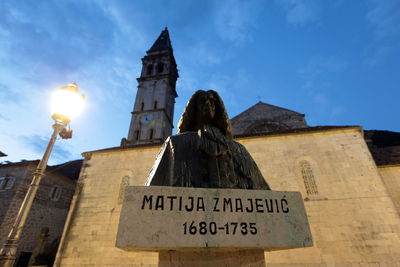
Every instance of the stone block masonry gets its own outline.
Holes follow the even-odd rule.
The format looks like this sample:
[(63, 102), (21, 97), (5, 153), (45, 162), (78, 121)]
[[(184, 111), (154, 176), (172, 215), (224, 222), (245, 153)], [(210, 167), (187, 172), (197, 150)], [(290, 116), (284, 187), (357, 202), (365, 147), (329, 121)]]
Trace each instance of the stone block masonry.
[[(290, 191), (300, 191), (305, 199), (305, 206), (314, 242), (314, 247), (282, 251), (266, 252), (267, 266), (374, 266), (378, 263), (382, 266), (398, 266), (400, 262), (400, 219), (397, 210), (366, 145), (360, 127), (350, 127), (342, 129), (320, 130), (298, 133), (252, 137), (237, 139), (245, 146), (252, 156), (273, 190)], [(157, 155), (159, 147), (147, 147), (102, 151), (86, 154), (86, 167), (79, 180), (84, 185), (69, 230), (65, 233), (65, 244), (60, 254), (62, 266), (157, 266), (159, 262), (158, 252), (126, 251), (115, 246), (122, 204), (121, 195), (125, 186), (143, 185)], [(307, 161), (311, 171), (306, 171), (308, 176), (312, 175), (318, 190), (317, 194), (307, 194), (302, 166), (302, 161)]]

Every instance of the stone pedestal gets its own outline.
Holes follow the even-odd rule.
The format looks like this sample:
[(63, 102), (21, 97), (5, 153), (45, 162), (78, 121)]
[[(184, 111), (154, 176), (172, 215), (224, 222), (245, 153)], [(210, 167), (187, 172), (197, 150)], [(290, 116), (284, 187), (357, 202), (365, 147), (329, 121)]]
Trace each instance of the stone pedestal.
[(208, 249), (210, 250), (190, 251), (161, 251), (159, 254), (159, 267), (171, 267), (175, 266), (190, 267), (208, 267), (206, 266), (215, 267), (238, 266), (247, 266), (262, 267), (266, 266), (264, 252), (263, 250), (218, 250)]
[(128, 186), (125, 192), (118, 230), (116, 246), (129, 251), (159, 251), (159, 266), (210, 266), (214, 267), (223, 266), (265, 266), (265, 260), (264, 251), (279, 250), (312, 246), (312, 239), (301, 195), (297, 192), (288, 192), (256, 190), (220, 189), (186, 188), (149, 186), (148, 187)]

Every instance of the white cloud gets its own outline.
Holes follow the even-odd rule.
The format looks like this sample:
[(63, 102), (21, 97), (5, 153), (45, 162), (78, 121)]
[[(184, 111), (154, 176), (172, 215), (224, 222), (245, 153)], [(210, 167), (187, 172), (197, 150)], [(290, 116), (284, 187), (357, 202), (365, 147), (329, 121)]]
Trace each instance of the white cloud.
[(337, 107), (332, 108), (331, 113), (331, 119), (335, 120), (338, 117), (343, 115), (345, 111), (344, 107), (339, 106), (335, 106)]
[(334, 73), (341, 72), (347, 69), (348, 65), (347, 61), (341, 58), (334, 56), (324, 58), (320, 57), (315, 57), (309, 60), (309, 62), (303, 67), (299, 68), (298, 72), (305, 81), (306, 88), (307, 86), (308, 88), (310, 84), (312, 84), (322, 76), (327, 73)]
[(320, 119), (319, 120), (323, 121), (328, 124), (337, 124), (341, 117), (343, 117), (345, 113), (345, 108), (340, 105), (337, 104), (332, 101), (333, 97), (332, 98), (331, 93), (327, 92), (318, 91), (318, 92), (313, 93), (313, 100), (315, 104), (315, 109), (319, 112), (316, 114), (314, 114), (314, 117), (319, 117)]
[(321, 93), (316, 93), (313, 98), (314, 102), (321, 106), (322, 106), (326, 107), (325, 106), (329, 105), (329, 101), (330, 102), (328, 98), (325, 94)]
[(368, 0), (369, 9), (366, 15), (366, 21), (372, 26), (374, 34), (375, 40), (371, 43), (367, 49), (364, 63), (370, 66), (375, 66), (384, 62), (398, 47), (400, 35), (400, 2), (397, 0), (387, 0), (383, 1), (373, 0)]
[(313, 22), (318, 21), (320, 18), (321, 8), (318, 2), (314, 0), (276, 0), (276, 2), (282, 6), (286, 13), (286, 20), (288, 24), (301, 26)]
[(367, 21), (373, 25), (377, 38), (382, 39), (400, 35), (400, 2), (397, 0), (369, 0), (369, 4), (370, 8), (366, 16)]
[(392, 48), (388, 46), (382, 45), (383, 46), (377, 45), (372, 45), (369, 50), (370, 54), (368, 54), (364, 60), (364, 63), (370, 66), (375, 66), (385, 61), (386, 58), (390, 55)]
[(331, 124), (337, 123), (337, 119), (342, 116), (344, 112), (344, 108), (332, 101), (332, 91), (335, 90), (334, 86), (336, 86), (335, 80), (332, 78), (332, 74), (338, 74), (344, 72), (348, 67), (348, 62), (341, 58), (334, 56), (324, 58), (322, 57), (315, 57), (309, 60), (307, 64), (298, 70), (299, 75), (303, 81), (303, 89), (305, 90), (305, 94), (311, 98), (315, 104), (318, 112), (315, 116), (320, 116), (321, 120)]
[(262, 2), (258, 0), (247, 1), (235, 0), (228, 0), (226, 1), (218, 1), (214, 15), (214, 21), (216, 28), (217, 34), (224, 40), (230, 41), (236, 44), (241, 44), (252, 39), (251, 31), (257, 26), (257, 19), (262, 9)]

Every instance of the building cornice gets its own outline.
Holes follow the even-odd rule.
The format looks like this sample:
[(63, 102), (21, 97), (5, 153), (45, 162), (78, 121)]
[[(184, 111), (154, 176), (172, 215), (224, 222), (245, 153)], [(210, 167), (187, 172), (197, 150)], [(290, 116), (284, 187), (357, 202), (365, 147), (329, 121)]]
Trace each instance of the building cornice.
[(312, 127), (300, 128), (284, 130), (269, 132), (250, 134), (235, 135), (233, 139), (245, 139), (249, 138), (268, 137), (277, 136), (294, 135), (298, 135), (311, 134), (329, 131), (355, 130), (361, 132), (363, 132), (363, 128), (360, 126), (315, 126), (317, 127)]
[[(296, 135), (313, 134), (323, 132), (327, 132), (349, 130), (354, 131), (363, 132), (363, 128), (360, 126), (317, 126), (315, 127), (311, 127), (285, 130), (267, 133), (260, 133), (254, 134), (240, 135), (234, 136), (234, 140), (247, 139), (257, 138), (264, 137), (272, 137), (292, 135)], [(84, 152), (83, 151), (82, 156), (86, 158), (90, 158), (92, 154), (99, 153), (116, 152), (120, 152), (139, 149), (152, 149), (161, 147), (162, 143), (155, 144), (140, 144), (130, 145), (123, 147), (120, 146), (102, 149), (92, 151)]]
[(400, 168), (400, 164), (389, 164), (387, 165), (377, 165), (378, 169), (383, 168), (397, 168), (395, 167)]

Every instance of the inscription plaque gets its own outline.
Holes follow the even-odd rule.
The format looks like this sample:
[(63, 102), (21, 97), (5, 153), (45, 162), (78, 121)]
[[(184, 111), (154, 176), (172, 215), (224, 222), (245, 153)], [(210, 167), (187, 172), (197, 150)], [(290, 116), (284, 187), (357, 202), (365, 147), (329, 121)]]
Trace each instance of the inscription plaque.
[(259, 190), (211, 189), (158, 186), (128, 186), (125, 190), (117, 236), (116, 246), (125, 249), (152, 250), (171, 250), (209, 248), (228, 248), (277, 250), (312, 246), (312, 239), (302, 198), (299, 192)]

